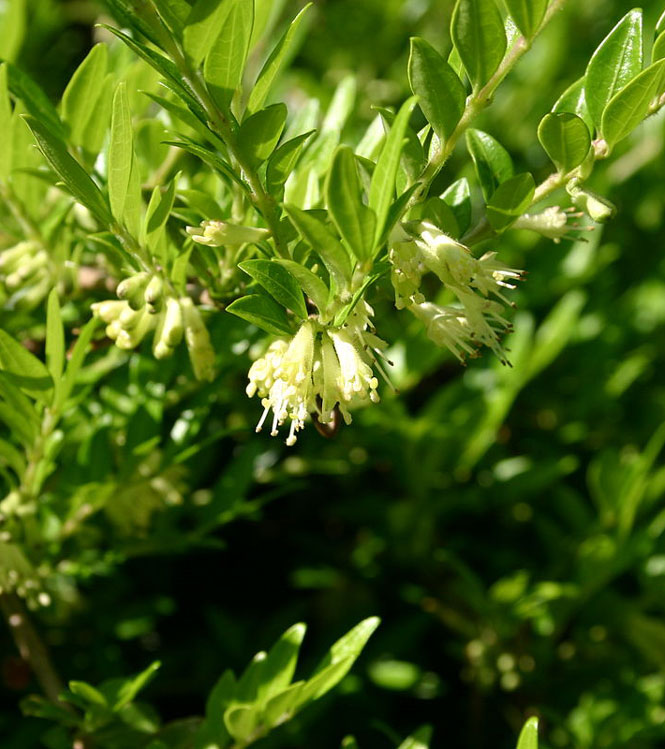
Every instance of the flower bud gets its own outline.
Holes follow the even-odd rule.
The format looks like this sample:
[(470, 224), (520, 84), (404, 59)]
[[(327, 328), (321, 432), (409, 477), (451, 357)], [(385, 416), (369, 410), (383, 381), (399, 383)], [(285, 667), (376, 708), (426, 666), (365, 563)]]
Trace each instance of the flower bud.
[(106, 323), (111, 323), (118, 318), (123, 311), (127, 308), (127, 302), (116, 300), (107, 300), (102, 302), (92, 303), (91, 308), (94, 316)]
[(161, 276), (155, 275), (150, 280), (145, 290), (144, 299), (146, 303), (155, 307), (162, 301), (164, 292), (164, 282)]
[(181, 300), (184, 319), (185, 337), (191, 364), (196, 378), (200, 380), (212, 380), (214, 376), (214, 368), (215, 356), (207, 329), (202, 321), (199, 311), (188, 296)]
[(570, 183), (567, 188), (568, 191), (576, 208), (585, 212), (594, 221), (598, 223), (604, 223), (611, 219), (616, 212), (616, 207), (609, 201), (603, 197), (584, 188), (574, 183)]
[(145, 303), (144, 295), (151, 275), (146, 272), (140, 272), (124, 280), (118, 285), (116, 293), (120, 299), (126, 299), (130, 307), (135, 310), (141, 309)]
[(164, 314), (164, 320), (161, 338), (167, 345), (173, 348), (179, 344), (183, 336), (183, 318), (181, 306), (178, 300), (170, 296), (166, 302), (166, 308)]
[(209, 246), (229, 246), (236, 247), (245, 244), (258, 242), (272, 235), (268, 229), (231, 224), (223, 221), (207, 220), (202, 222), (200, 227), (186, 227), (187, 232), (195, 242)]

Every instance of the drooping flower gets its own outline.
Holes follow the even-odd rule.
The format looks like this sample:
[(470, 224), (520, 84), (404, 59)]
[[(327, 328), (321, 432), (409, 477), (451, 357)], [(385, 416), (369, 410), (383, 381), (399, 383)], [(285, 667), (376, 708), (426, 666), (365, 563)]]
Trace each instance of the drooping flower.
[(270, 236), (270, 232), (268, 229), (238, 225), (223, 221), (215, 220), (206, 220), (198, 227), (189, 226), (185, 229), (195, 242), (209, 246), (217, 247), (226, 246), (239, 246), (260, 241)]

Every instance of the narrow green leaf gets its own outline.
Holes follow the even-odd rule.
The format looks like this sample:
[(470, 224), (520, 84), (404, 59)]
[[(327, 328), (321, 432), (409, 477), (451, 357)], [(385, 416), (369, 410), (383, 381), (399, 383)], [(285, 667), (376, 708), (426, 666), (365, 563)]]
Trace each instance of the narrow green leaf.
[(467, 178), (461, 178), (448, 187), (441, 197), (451, 209), (454, 215), (461, 234), (464, 234), (468, 229), (470, 225), (472, 216), (472, 210), (470, 188)]
[(234, 94), (241, 84), (252, 32), (254, 3), (247, 0), (225, 0), (225, 5), (228, 5), (228, 11), (221, 29), (205, 59), (204, 66), (204, 77), (219, 105), (227, 108)]
[(566, 112), (575, 114), (583, 120), (587, 126), (590, 132), (594, 132), (594, 123), (589, 112), (586, 102), (585, 82), (585, 78), (582, 77), (569, 86), (558, 99), (552, 109), (553, 113)]
[(253, 259), (239, 263), (238, 267), (253, 278), (258, 283), (280, 304), (292, 312), (301, 319), (307, 319), (308, 314), (302, 292), (297, 281), (283, 265), (269, 260)]
[(270, 726), (275, 726), (280, 725), (293, 716), (301, 702), (302, 691), (305, 686), (304, 680), (295, 682), (278, 694), (274, 696), (266, 703), (263, 715), (266, 723)]
[(0, 141), (0, 179), (6, 179), (11, 172), (12, 166), (12, 138), (13, 122), (11, 102), (9, 97), (8, 78), (8, 66), (3, 62), (0, 66), (0, 132), (4, 134)]
[(257, 700), (260, 704), (264, 704), (273, 697), (287, 689), (290, 684), (294, 674), (300, 649), (306, 630), (306, 624), (298, 623), (287, 630), (269, 651), (263, 663), (260, 682), (257, 694)]
[(26, 463), (23, 453), (20, 451), (10, 443), (3, 439), (0, 439), (0, 463), (3, 463), (13, 470), (18, 477), (22, 477), (26, 468)]
[(652, 63), (664, 58), (665, 58), (665, 33), (661, 33), (656, 39), (653, 46), (652, 51)]
[(665, 32), (665, 9), (660, 16), (656, 24), (655, 30), (657, 34), (661, 34), (661, 33)]
[(84, 702), (90, 705), (106, 708), (108, 707), (108, 702), (102, 693), (90, 684), (80, 681), (69, 681), (68, 686), (69, 690), (75, 695), (82, 698)]
[(282, 102), (270, 106), (257, 112), (242, 122), (238, 134), (238, 144), (241, 151), (249, 161), (252, 166), (256, 167), (271, 156), (283, 132), (287, 114), (287, 108)]
[(328, 208), (332, 219), (341, 236), (354, 255), (361, 261), (372, 256), (376, 226), (376, 217), (372, 209), (364, 204), (357, 169), (355, 156), (349, 147), (343, 146), (338, 149), (327, 177), (325, 190)]
[(490, 223), (496, 231), (502, 231), (509, 227), (519, 216), (526, 212), (532, 202), (535, 191), (535, 183), (531, 173), (521, 173), (500, 184), (487, 205), (487, 216)]
[(478, 90), (488, 81), (497, 69), (503, 58), (507, 43), (503, 20), (494, 0), (458, 0), (453, 13), (451, 24), (451, 36), (474, 89)]
[(0, 59), (14, 61), (17, 57), (23, 43), (27, 26), (27, 0), (5, 0), (0, 9)]
[(81, 369), (91, 341), (94, 333), (100, 323), (97, 318), (91, 318), (82, 329), (77, 339), (66, 367), (62, 381), (61, 387), (57, 391), (53, 406), (53, 410), (59, 410), (71, 393), (76, 383), (77, 378)]
[(337, 685), (350, 670), (356, 658), (351, 656), (339, 659), (318, 670), (303, 686), (298, 697), (298, 707), (304, 706), (307, 702), (318, 699)]
[(532, 717), (527, 720), (520, 733), (516, 749), (538, 749), (538, 717)]
[(208, 54), (212, 48), (225, 23), (232, 5), (228, 0), (196, 0), (186, 20), (183, 32), (183, 48), (195, 66), (198, 67)]
[(435, 133), (444, 140), (450, 136), (461, 118), (465, 108), (466, 98), (466, 89), (453, 69), (435, 49), (423, 39), (413, 36), (411, 43), (408, 71), (409, 80), (412, 92), (418, 97), (418, 103)]
[(642, 13), (641, 9), (635, 9), (628, 12), (612, 30), (595, 51), (588, 64), (585, 77), (586, 102), (592, 119), (596, 127), (600, 128), (604, 110), (613, 96), (641, 71), (643, 60), (643, 48)]
[(317, 307), (321, 313), (325, 312), (329, 300), (330, 294), (329, 290), (325, 283), (314, 273), (302, 264), (289, 259), (277, 258), (274, 262), (278, 262), (286, 268), (296, 280), (302, 290)]
[(476, 172), (486, 201), (488, 201), (501, 183), (513, 176), (513, 166), (510, 156), (503, 146), (490, 135), (482, 131), (474, 129), (468, 129), (466, 135), (467, 146), (475, 166)]
[(162, 193), (160, 187), (156, 187), (153, 196), (146, 212), (145, 221), (145, 236), (149, 237), (159, 231), (166, 225), (173, 207), (175, 197), (178, 175), (171, 180), (166, 190)]
[(581, 164), (588, 154), (591, 143), (591, 135), (584, 121), (576, 115), (571, 113), (555, 113), (545, 115), (538, 128), (538, 137), (543, 147), (561, 174), (566, 174)]
[(297, 43), (300, 37), (298, 33), (300, 26), (313, 3), (307, 3), (294, 19), (266, 61), (250, 94), (247, 106), (247, 112), (251, 114), (257, 111), (262, 107), (270, 93), (277, 78), (284, 67), (297, 50)]
[(665, 91), (665, 59), (661, 59), (648, 67), (632, 80), (610, 100), (604, 111), (601, 126), (602, 135), (610, 147), (614, 145), (628, 135), (647, 115), (652, 102)]
[(14, 404), (10, 405), (6, 402), (0, 400), (0, 422), (3, 422), (8, 427), (12, 437), (21, 442), (24, 447), (31, 449), (38, 434), (38, 428), (33, 422), (33, 420), (28, 421), (21, 417)]
[(49, 131), (53, 137), (63, 141), (67, 137), (66, 129), (48, 97), (40, 87), (25, 73), (13, 64), (7, 62), (8, 80), (9, 89), (14, 97), (21, 100), (27, 112), (41, 123), (43, 127)]
[(147, 685), (161, 665), (160, 661), (155, 661), (142, 671), (133, 677), (124, 680), (117, 691), (116, 698), (112, 710), (117, 711), (132, 702), (139, 692)]
[(16, 341), (5, 331), (0, 328), (0, 368), (10, 382), (16, 385), (30, 394), (40, 394), (51, 389), (53, 385), (51, 377), (45, 365), (22, 345)]
[(77, 69), (70, 80), (63, 94), (61, 108), (63, 120), (69, 127), (70, 139), (72, 143), (85, 149), (91, 151), (85, 137), (90, 121), (98, 116), (97, 105), (103, 90), (103, 83), (108, 69), (108, 50), (106, 44), (96, 44), (91, 50)]
[(395, 198), (395, 181), (399, 165), (405, 137), (410, 118), (417, 101), (416, 97), (411, 97), (401, 107), (386, 139), (371, 180), (369, 196), (369, 206), (375, 211), (376, 219), (375, 246), (383, 235), (385, 224), (392, 204)]
[(90, 210), (105, 226), (111, 222), (111, 216), (107, 203), (99, 189), (78, 162), (68, 153), (64, 143), (42, 122), (29, 115), (25, 115), (24, 118), (35, 138), (40, 149), (51, 166), (60, 177), (73, 196)]
[(292, 331), (284, 308), (263, 294), (255, 294), (242, 297), (234, 301), (226, 307), (226, 311), (239, 317), (269, 333), (276, 335), (291, 335)]
[(60, 304), (57, 291), (56, 289), (52, 289), (48, 297), (47, 310), (46, 343), (46, 356), (47, 368), (56, 386), (61, 377), (64, 368), (65, 352), (65, 344), (64, 329), (61, 316)]
[(336, 88), (329, 106), (326, 112), (321, 128), (321, 133), (335, 133), (338, 138), (354, 107), (357, 91), (357, 83), (355, 75), (348, 75), (340, 81)]
[(108, 167), (108, 182), (109, 200), (113, 216), (120, 223), (124, 224), (125, 205), (129, 187), (133, 158), (133, 134), (125, 81), (118, 84), (114, 97), (111, 125), (111, 138), (109, 146)]
[(548, 4), (548, 0), (504, 0), (508, 10), (520, 32), (530, 41), (537, 32), (544, 17), (546, 9)]
[(381, 621), (379, 617), (373, 616), (362, 621), (333, 644), (324, 658), (318, 665), (314, 673), (316, 675), (329, 665), (340, 662), (350, 656), (354, 661), (358, 657), (371, 636), (377, 628)]
[(428, 749), (431, 739), (433, 731), (431, 726), (427, 725), (421, 727), (407, 738), (399, 745), (398, 749)]
[(339, 240), (328, 227), (313, 214), (293, 206), (285, 206), (286, 212), (303, 239), (308, 242), (320, 257), (335, 280), (339, 288), (344, 289), (351, 278), (352, 268), (350, 257)]
[(295, 167), (305, 142), (314, 131), (309, 131), (285, 142), (276, 149), (268, 161), (266, 172), (266, 188), (271, 195), (281, 202), (284, 191), (284, 184)]

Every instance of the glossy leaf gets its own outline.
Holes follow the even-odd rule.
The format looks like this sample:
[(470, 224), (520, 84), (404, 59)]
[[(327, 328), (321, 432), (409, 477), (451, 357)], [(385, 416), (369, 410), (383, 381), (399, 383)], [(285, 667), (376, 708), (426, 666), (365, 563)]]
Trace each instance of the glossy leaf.
[(269, 95), (280, 73), (289, 60), (296, 53), (300, 27), (313, 3), (307, 3), (294, 19), (266, 61), (249, 96), (247, 107), (249, 113), (255, 112), (262, 107)]
[(482, 131), (474, 129), (469, 129), (466, 134), (467, 147), (474, 163), (477, 175), (486, 201), (488, 201), (500, 184), (513, 176), (513, 167), (511, 157), (503, 146), (490, 135)]
[(71, 142), (89, 151), (93, 151), (86, 136), (90, 121), (99, 115), (97, 104), (103, 92), (103, 83), (106, 76), (108, 64), (108, 47), (104, 44), (96, 44), (91, 50), (77, 69), (67, 85), (62, 98), (62, 116), (69, 129)]
[(516, 749), (538, 749), (538, 718), (532, 717), (527, 720), (520, 733)]
[(256, 167), (271, 156), (283, 132), (286, 120), (287, 110), (284, 104), (280, 103), (268, 107), (255, 113), (243, 122), (238, 132), (238, 146), (253, 167)]
[(399, 745), (398, 749), (428, 749), (429, 747), (432, 735), (432, 726), (426, 725), (421, 727), (406, 739)]
[(258, 283), (279, 303), (303, 320), (307, 318), (307, 311), (302, 292), (297, 281), (283, 265), (269, 260), (253, 259), (239, 263), (239, 268), (252, 277)]
[(299, 623), (289, 628), (279, 639), (268, 652), (263, 662), (260, 681), (257, 692), (257, 700), (260, 704), (264, 704), (269, 700), (289, 687), (295, 671), (299, 652), (306, 630), (306, 625)]
[(105, 225), (111, 222), (111, 214), (102, 193), (79, 163), (69, 154), (63, 142), (54, 135), (42, 122), (27, 114), (24, 118), (35, 138), (40, 149), (51, 166), (61, 179), (74, 197), (85, 206)]
[(44, 92), (26, 73), (11, 63), (6, 62), (8, 77), (8, 86), (13, 96), (22, 101), (28, 113), (41, 123), (43, 127), (48, 129), (53, 137), (62, 140), (66, 138), (66, 130), (57, 112)]
[(585, 79), (586, 102), (592, 119), (596, 127), (600, 129), (602, 116), (606, 106), (616, 93), (641, 71), (643, 58), (642, 10), (636, 9), (630, 11), (612, 30), (595, 51), (588, 64)]
[(451, 36), (474, 90), (478, 90), (487, 82), (497, 69), (503, 58), (507, 45), (503, 19), (494, 0), (458, 0), (453, 13), (451, 25)]
[(337, 149), (326, 183), (326, 198), (330, 215), (341, 236), (354, 255), (361, 261), (372, 256), (376, 226), (376, 217), (373, 211), (364, 204), (357, 169), (356, 160), (352, 150), (347, 146)]
[(183, 47), (195, 67), (199, 66), (209, 53), (222, 30), (233, 3), (228, 0), (197, 0), (193, 5), (185, 22), (183, 33)]
[(266, 187), (269, 193), (277, 199), (281, 200), (283, 196), (283, 192), (284, 184), (295, 167), (300, 155), (305, 142), (311, 135), (315, 131), (309, 131), (287, 141), (278, 147), (270, 157), (268, 161), (266, 172)]
[(526, 39), (532, 39), (538, 30), (543, 19), (548, 5), (548, 0), (505, 0), (505, 4), (517, 27)]
[(315, 274), (305, 266), (300, 263), (287, 259), (279, 258), (272, 262), (277, 262), (284, 266), (299, 284), (301, 289), (317, 307), (322, 314), (327, 307), (330, 294), (329, 290), (323, 281)]
[(541, 121), (538, 130), (538, 137), (543, 147), (558, 169), (562, 174), (566, 174), (581, 164), (588, 154), (591, 143), (591, 135), (584, 121), (576, 115), (569, 113), (547, 114)]
[(45, 365), (0, 327), (0, 369), (9, 382), (19, 387), (30, 394), (40, 394), (51, 389), (53, 385), (52, 379)]
[(204, 67), (204, 77), (219, 105), (225, 107), (229, 106), (232, 97), (241, 84), (252, 32), (254, 3), (246, 0), (224, 0), (228, 10), (219, 33), (205, 58)]
[(275, 302), (269, 297), (262, 294), (253, 294), (236, 299), (226, 307), (226, 311), (239, 317), (269, 333), (276, 335), (290, 335), (292, 331), (284, 308)]
[(652, 63), (664, 58), (665, 58), (665, 33), (661, 33), (657, 38), (654, 43), (652, 50)]
[(411, 43), (408, 70), (409, 80), (412, 92), (418, 97), (418, 103), (435, 133), (444, 140), (450, 136), (461, 118), (465, 108), (466, 98), (466, 90), (456, 73), (440, 54), (424, 39), (413, 37)]
[(65, 354), (65, 340), (59, 300), (57, 290), (53, 288), (49, 295), (47, 305), (46, 346), (46, 356), (47, 368), (57, 387), (57, 384), (62, 374), (64, 368)]
[(497, 231), (505, 230), (521, 215), (528, 210), (532, 202), (535, 190), (535, 184), (531, 173), (521, 173), (500, 184), (487, 205), (487, 217), (493, 228)]
[(22, 46), (28, 25), (27, 10), (27, 0), (6, 0), (0, 7), (0, 59), (11, 61), (15, 60)]
[(594, 132), (594, 124), (590, 114), (586, 103), (585, 82), (585, 78), (582, 77), (569, 86), (558, 99), (552, 109), (553, 113), (566, 112), (575, 114), (583, 120), (587, 126), (590, 132)]
[(665, 91), (665, 59), (661, 59), (647, 68), (629, 83), (610, 100), (604, 112), (601, 127), (602, 135), (611, 147), (624, 138), (636, 127), (640, 124), (647, 115), (652, 102)]
[(345, 288), (351, 278), (352, 268), (351, 260), (348, 253), (333, 232), (317, 217), (313, 214), (293, 206), (286, 206), (286, 212), (303, 239), (308, 242), (321, 259), (328, 270), (335, 280), (339, 288)]
[(395, 182), (402, 152), (407, 128), (417, 100), (412, 96), (401, 107), (396, 117), (385, 142), (371, 180), (369, 196), (369, 205), (375, 212), (377, 221), (376, 225), (375, 244), (377, 244), (382, 236), (391, 205), (395, 198)]
[(462, 234), (467, 231), (470, 225), (472, 216), (472, 210), (470, 188), (467, 178), (462, 178), (451, 184), (441, 196), (441, 197), (451, 209), (455, 217), (459, 230)]
[(124, 223), (126, 201), (128, 196), (133, 159), (133, 132), (125, 82), (121, 82), (118, 86), (114, 96), (108, 162), (108, 182), (109, 200), (112, 214), (119, 223)]

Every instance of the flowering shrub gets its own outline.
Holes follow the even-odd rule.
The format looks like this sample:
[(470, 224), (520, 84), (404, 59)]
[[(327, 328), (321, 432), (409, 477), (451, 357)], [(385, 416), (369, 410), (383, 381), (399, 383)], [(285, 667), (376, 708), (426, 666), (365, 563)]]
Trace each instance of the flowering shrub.
[[(557, 243), (593, 244), (616, 211), (608, 198), (596, 192), (597, 169), (622, 151), (644, 121), (655, 122), (665, 103), (665, 19), (661, 17), (646, 53), (642, 11), (632, 10), (616, 23), (565, 91), (553, 91), (532, 138), (542, 168), (525, 168), (493, 134), (488, 113), (523, 57), (537, 53), (552, 24), (566, 13), (564, 0), (459, 0), (450, 6), (450, 38), (436, 44), (413, 35), (405, 73), (410, 91), (391, 108), (377, 105), (368, 123), (356, 114), (357, 79), (341, 78), (323, 115), (318, 98), (282, 84), (319, 11), (311, 2), (285, 21), (294, 4), (256, 0), (109, 0), (93, 45), (68, 81), (57, 107), (19, 63), (31, 11), (23, 1), (9, 0), (2, 16), (0, 82), (0, 282), (7, 323), (0, 332), (0, 453), (4, 491), (0, 545), (0, 599), (17, 646), (39, 680), (44, 696), (24, 699), (24, 713), (56, 722), (44, 740), (49, 747), (239, 747), (274, 738), (272, 732), (343, 680), (379, 622), (367, 616), (332, 648), (308, 679), (293, 680), (304, 624), (290, 627), (268, 653), (259, 653), (238, 679), (227, 670), (211, 691), (203, 717), (164, 723), (136, 698), (159, 664), (125, 680), (71, 681), (65, 690), (24, 608), (73, 610), (83, 580), (108, 573), (127, 558), (215, 544), (218, 527), (257, 510), (269, 498), (245, 502), (251, 483), (277, 461), (261, 436), (248, 441), (245, 415), (221, 420), (212, 411), (239, 398), (241, 367), (257, 424), (293, 447), (309, 421), (327, 438), (385, 393), (408, 384), (413, 359), (440, 361), (450, 353), (456, 368), (488, 351), (515, 380), (486, 362), (473, 375), (488, 378), (485, 419), (463, 446), (454, 475), (464, 478), (491, 446), (519, 389), (556, 357), (559, 339), (578, 323), (583, 300), (571, 290), (532, 339), (530, 323), (513, 314), (519, 287), (539, 282), (526, 256), (513, 263), (503, 248), (516, 233)], [(555, 621), (547, 603), (583, 594), (577, 588), (533, 589), (521, 577), (497, 594), (496, 606), (510, 606), (523, 595), (523, 620)], [(247, 465), (211, 486), (196, 486), (198, 454), (238, 433)], [(468, 673), (490, 673), (484, 659), (497, 640), (461, 626), (469, 640)], [(638, 461), (634, 492), (644, 491), (664, 438), (658, 431)], [(516, 660), (497, 655), (505, 689), (517, 686)], [(537, 746), (537, 721), (531, 719), (522, 730), (519, 749)], [(372, 407), (376, 427), (400, 406), (396, 399)], [(401, 746), (428, 746), (431, 730), (425, 726)], [(407, 420), (400, 439), (428, 426)], [(629, 534), (635, 515), (626, 510), (619, 534)], [(177, 409), (167, 434), (161, 431), (168, 409)], [(653, 626), (636, 612), (632, 628)], [(187, 506), (184, 518), (167, 510)], [(461, 622), (441, 608), (441, 619)]]

